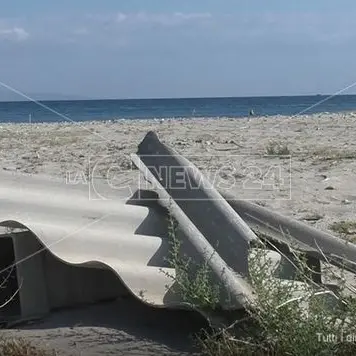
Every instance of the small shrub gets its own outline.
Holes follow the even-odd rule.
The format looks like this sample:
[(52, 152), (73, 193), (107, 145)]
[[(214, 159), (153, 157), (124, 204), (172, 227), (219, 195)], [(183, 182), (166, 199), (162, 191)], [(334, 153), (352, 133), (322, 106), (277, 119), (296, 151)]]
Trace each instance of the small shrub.
[(53, 351), (49, 351), (33, 345), (32, 343), (21, 338), (0, 338), (0, 356), (56, 356), (56, 353)]
[(266, 147), (266, 149), (265, 150), (267, 155), (276, 156), (288, 156), (290, 155), (290, 151), (287, 145), (287, 144), (281, 142), (275, 141), (270, 141)]
[[(257, 295), (258, 304), (256, 309), (248, 311), (249, 319), (242, 328), (233, 330), (225, 329), (213, 335), (208, 333), (198, 339), (205, 355), (226, 355), (230, 356), (245, 355), (294, 355), (298, 356), (311, 355), (351, 355), (356, 353), (356, 344), (352, 342), (346, 342), (346, 335), (356, 335), (356, 303), (354, 298), (343, 298), (332, 296), (331, 292), (325, 288), (311, 283), (307, 273), (308, 267), (304, 265), (303, 257), (299, 260), (301, 264), (298, 268), (298, 280), (286, 281), (273, 277), (270, 272), (270, 261), (263, 258), (263, 249), (250, 263), (251, 282)], [(327, 296), (334, 298), (332, 308)], [(335, 298), (339, 302), (335, 304)]]
[[(301, 254), (296, 254), (297, 259), (295, 263), (296, 275), (293, 280), (285, 280), (278, 278), (272, 273), (275, 268), (272, 260), (266, 257), (266, 245), (265, 248), (254, 249), (254, 253), (249, 257), (250, 282), (255, 291), (257, 302), (253, 309), (247, 310), (244, 318), (235, 320), (230, 326), (216, 330), (204, 331), (195, 337), (203, 355), (214, 356), (271, 355), (277, 356), (288, 355), (302, 356), (307, 355), (351, 355), (356, 354), (356, 342), (347, 342), (346, 335), (356, 335), (356, 299), (352, 296), (345, 297), (340, 293), (336, 294), (323, 285), (316, 284), (311, 278), (312, 272), (306, 262), (306, 258)], [(178, 281), (184, 298), (191, 301), (198, 307), (214, 306), (219, 300), (207, 270), (202, 269), (195, 279), (190, 279), (188, 275), (189, 265), (192, 261), (182, 261), (173, 228), (170, 233), (173, 241), (171, 260), (172, 266), (176, 268)], [(343, 289), (345, 281), (342, 277), (339, 288)]]
[(177, 291), (181, 296), (184, 301), (198, 309), (215, 308), (219, 300), (219, 286), (213, 283), (212, 274), (208, 264), (209, 260), (205, 261), (199, 266), (194, 263), (194, 261), (186, 256), (181, 256), (181, 243), (176, 236), (177, 223), (171, 215), (169, 218), (169, 227), (170, 253), (168, 259), (170, 266), (175, 269), (175, 276), (169, 276), (176, 282), (178, 290)]
[(330, 229), (335, 232), (341, 235), (341, 237), (345, 239), (347, 242), (356, 243), (356, 222), (354, 221), (341, 221), (339, 222), (334, 222), (334, 223), (330, 225)]
[(340, 234), (347, 235), (356, 235), (356, 222), (354, 221), (346, 221), (342, 220), (344, 221), (335, 222), (329, 226), (331, 230)]
[(312, 155), (317, 158), (320, 161), (335, 161), (348, 160), (352, 160), (356, 159), (356, 152), (352, 151), (339, 151), (337, 150), (324, 148), (324, 149), (315, 150)]

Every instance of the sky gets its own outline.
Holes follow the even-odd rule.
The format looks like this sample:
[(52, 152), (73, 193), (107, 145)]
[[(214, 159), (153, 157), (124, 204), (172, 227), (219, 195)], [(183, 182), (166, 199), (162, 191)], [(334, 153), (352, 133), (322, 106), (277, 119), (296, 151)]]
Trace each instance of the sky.
[[(356, 2), (344, 0), (300, 0), (296, 1), (258, 0), (64, 0), (57, 1), (38, 0), (0, 0), (0, 92), (9, 91), (9, 87), (29, 95), (35, 93), (45, 97), (52, 95), (86, 98), (154, 98), (177, 97), (245, 96), (331, 94), (340, 91), (356, 81)], [(343, 92), (347, 94), (356, 93), (356, 86)]]

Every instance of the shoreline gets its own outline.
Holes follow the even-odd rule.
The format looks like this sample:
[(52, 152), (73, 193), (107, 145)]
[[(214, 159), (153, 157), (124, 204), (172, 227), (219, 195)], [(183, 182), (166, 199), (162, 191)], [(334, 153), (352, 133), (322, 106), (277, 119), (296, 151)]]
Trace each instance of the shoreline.
[(67, 124), (76, 125), (92, 125), (109, 124), (133, 122), (159, 123), (160, 121), (169, 122), (181, 122), (219, 120), (253, 120), (278, 119), (282, 120), (287, 119), (304, 119), (319, 118), (326, 115), (337, 117), (341, 115), (347, 115), (356, 117), (356, 110), (343, 110), (345, 111), (329, 112), (306, 113), (287, 115), (282, 114), (270, 115), (261, 115), (247, 116), (249, 115), (241, 116), (202, 116), (194, 117), (196, 116), (178, 117), (163, 117), (155, 118), (157, 117), (143, 118), (120, 118), (88, 120), (82, 121), (67, 120), (48, 122), (7, 122), (9, 121), (2, 122), (0, 119), (0, 127), (4, 126), (19, 125), (63, 125)]

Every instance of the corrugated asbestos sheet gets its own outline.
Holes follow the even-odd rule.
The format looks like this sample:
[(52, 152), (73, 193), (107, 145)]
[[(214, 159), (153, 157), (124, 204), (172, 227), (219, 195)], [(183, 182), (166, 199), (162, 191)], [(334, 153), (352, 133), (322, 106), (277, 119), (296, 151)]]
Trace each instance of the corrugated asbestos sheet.
[[(1, 237), (12, 236), (18, 280), (23, 284), (20, 290), (21, 305), (23, 314), (35, 314), (47, 311), (53, 306), (70, 305), (72, 300), (81, 301), (80, 292), (81, 274), (77, 272), (77, 280), (67, 284), (63, 282), (56, 286), (56, 281), (62, 281), (64, 272), (58, 265), (58, 261), (68, 265), (87, 267), (91, 269), (108, 269), (114, 272), (130, 292), (145, 302), (156, 306), (175, 305), (179, 304), (174, 295), (169, 295), (169, 287), (173, 281), (166, 274), (174, 275), (175, 270), (168, 268), (165, 258), (168, 254), (167, 225), (165, 218), (153, 209), (141, 206), (128, 205), (122, 200), (90, 200), (88, 196), (88, 187), (80, 185), (74, 186), (45, 178), (7, 174), (2, 173), (0, 191), (0, 224), (2, 228)], [(47, 296), (52, 288), (57, 288), (61, 300), (48, 300)], [(96, 298), (104, 298), (112, 295), (114, 291), (109, 288), (107, 296), (104, 290)], [(68, 292), (68, 298), (64, 297), (63, 289), (71, 290), (74, 286), (78, 292)], [(2, 265), (2, 278), (6, 276), (7, 271), (3, 271), (7, 266)], [(47, 252), (53, 257), (48, 259)], [(84, 275), (87, 271), (80, 269)], [(98, 289), (104, 288), (98, 284)]]
[[(141, 191), (136, 189), (135, 199), (91, 199), (87, 184), (70, 184), (53, 178), (0, 173), (0, 284), (9, 286), (0, 292), (0, 303), (8, 298), (18, 289), (18, 295), (1, 310), (0, 318), (30, 317), (47, 313), (54, 308), (117, 297), (121, 294), (129, 292), (144, 302), (155, 307), (184, 308), (188, 306), (174, 287), (175, 269), (169, 267), (167, 260), (169, 253), (168, 212), (177, 223), (177, 237), (182, 243), (182, 252), (199, 263), (204, 261), (208, 263), (216, 283), (223, 286), (220, 297), (222, 309), (238, 309), (254, 305), (253, 290), (247, 281), (248, 273), (248, 253), (260, 240), (255, 234), (257, 230), (286, 248), (293, 239), (297, 244), (297, 248), (306, 252), (314, 265), (326, 256), (338, 258), (348, 258), (350, 271), (356, 261), (356, 246), (297, 222), (266, 210), (251, 203), (240, 201), (230, 196), (222, 195), (212, 186), (192, 163), (159, 141), (155, 133), (150, 132), (141, 143), (137, 152), (131, 158), (143, 176), (152, 184), (154, 192), (148, 196), (140, 196)], [(277, 260), (282, 257), (275, 253), (273, 257)], [(108, 187), (101, 185), (102, 193)], [(190, 183), (182, 186), (182, 181)], [(288, 248), (282, 251), (288, 254)]]

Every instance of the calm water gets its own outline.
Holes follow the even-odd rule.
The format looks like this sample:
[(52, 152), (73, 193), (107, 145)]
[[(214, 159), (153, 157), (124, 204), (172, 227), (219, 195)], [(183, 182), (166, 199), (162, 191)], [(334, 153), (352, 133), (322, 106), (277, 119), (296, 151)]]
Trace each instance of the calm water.
[[(328, 101), (326, 96), (265, 97), (225, 98), (174, 99), (148, 99), (114, 100), (63, 101), (44, 101), (39, 104), (32, 102), (0, 102), (0, 122), (29, 122), (30, 116), (32, 122), (54, 122), (71, 120), (76, 121), (83, 121), (117, 119), (171, 118), (210, 117), (241, 117), (247, 115), (252, 108), (256, 115), (293, 115), (303, 112), (307, 114), (321, 112), (336, 112), (356, 110), (356, 95), (335, 96)], [(316, 104), (326, 99), (326, 101), (317, 105)]]

